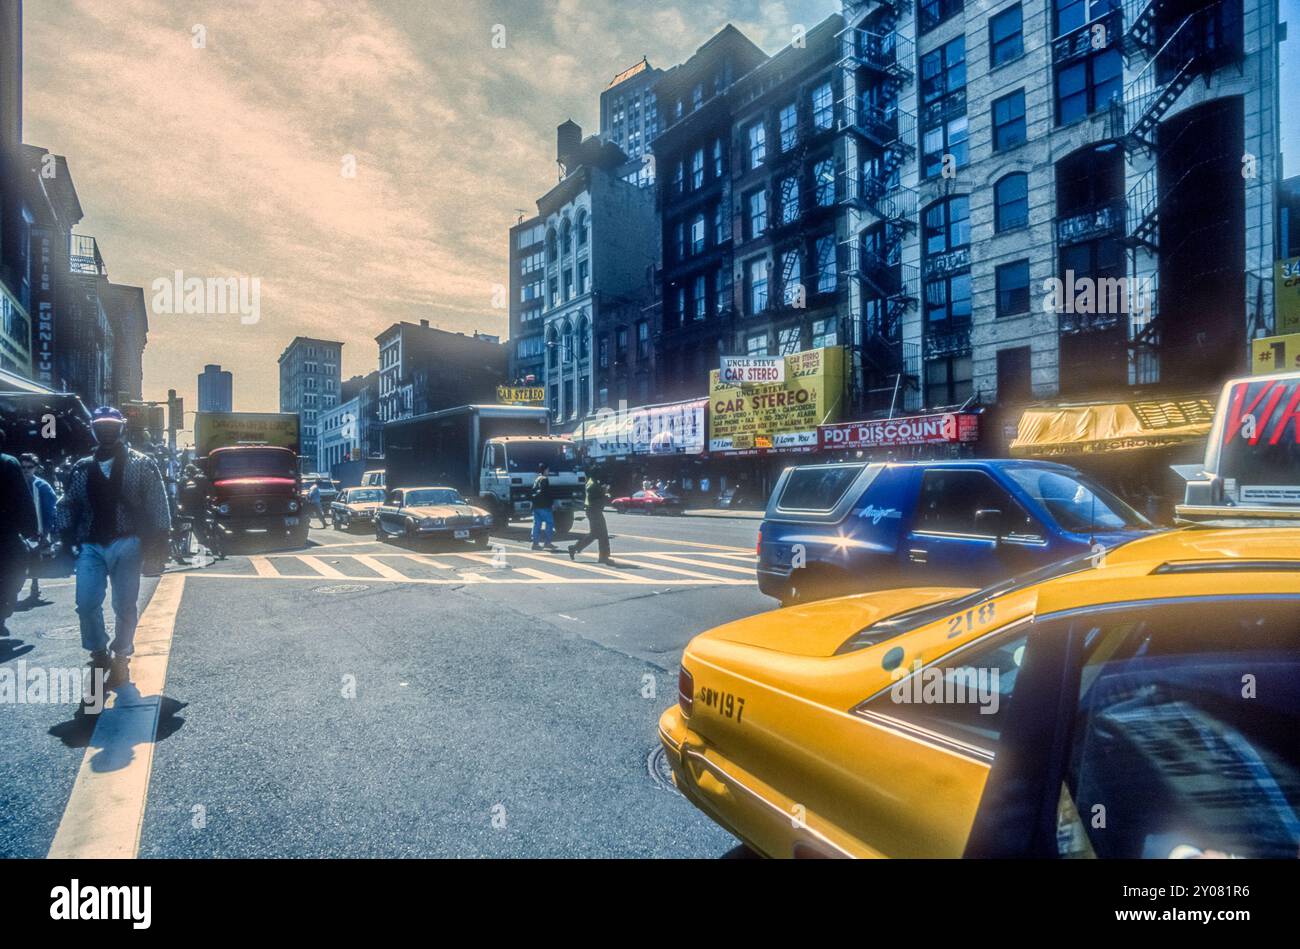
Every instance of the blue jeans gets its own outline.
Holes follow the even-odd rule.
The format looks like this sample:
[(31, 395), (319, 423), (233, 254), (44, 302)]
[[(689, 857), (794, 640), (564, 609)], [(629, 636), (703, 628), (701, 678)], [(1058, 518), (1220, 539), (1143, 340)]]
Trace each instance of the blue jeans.
[(553, 513), (551, 509), (533, 509), (533, 524), (531, 536), (532, 544), (551, 544), (555, 528)]
[(141, 541), (137, 536), (116, 539), (106, 545), (83, 543), (76, 564), (76, 608), (79, 618), (83, 648), (95, 653), (108, 650), (109, 642), (103, 618), (103, 604), (108, 583), (112, 583), (112, 604), (115, 615), (115, 634), (112, 645), (112, 652), (119, 656), (131, 656), (134, 650), (134, 637), (138, 620), (138, 599), (142, 561)]

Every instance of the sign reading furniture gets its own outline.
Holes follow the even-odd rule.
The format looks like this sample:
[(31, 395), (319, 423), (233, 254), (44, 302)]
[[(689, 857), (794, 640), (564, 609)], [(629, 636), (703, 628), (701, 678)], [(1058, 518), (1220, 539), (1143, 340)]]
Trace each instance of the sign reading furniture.
[(710, 452), (782, 450), (812, 450), (818, 446), (818, 425), (839, 419), (844, 399), (844, 357), (840, 346), (810, 350), (777, 358), (782, 364), (782, 383), (738, 385), (724, 380), (719, 369), (710, 374), (709, 425), (709, 448)]

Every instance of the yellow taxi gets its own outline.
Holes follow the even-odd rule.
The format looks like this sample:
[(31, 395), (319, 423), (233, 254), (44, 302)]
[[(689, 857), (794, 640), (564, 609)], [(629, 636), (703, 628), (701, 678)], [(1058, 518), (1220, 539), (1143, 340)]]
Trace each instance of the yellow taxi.
[(1300, 852), (1300, 548), (1300, 528), (1191, 529), (1150, 536), (980, 590), (934, 587), (882, 591), (787, 608), (724, 625), (694, 637), (682, 657), (678, 704), (662, 714), (658, 729), (678, 787), (687, 799), (758, 854), (774, 857), (1296, 857)]

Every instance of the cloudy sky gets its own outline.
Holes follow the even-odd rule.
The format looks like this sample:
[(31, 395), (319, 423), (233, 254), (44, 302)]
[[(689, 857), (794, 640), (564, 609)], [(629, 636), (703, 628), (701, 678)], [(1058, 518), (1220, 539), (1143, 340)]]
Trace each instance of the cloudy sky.
[[(731, 21), (770, 53), (788, 43), (796, 23), (808, 28), (839, 8), (836, 0), (681, 0), (629, 3), (622, 0), (440, 0), (211, 0), (27, 0), (25, 7), (25, 140), (67, 156), (86, 216), (78, 231), (97, 237), (112, 281), (150, 287), (161, 276), (260, 278), (260, 322), (244, 326), (237, 315), (152, 315), (145, 361), (145, 397), (160, 398), (173, 386), (194, 406), (195, 375), (210, 361), (234, 371), (236, 409), (278, 409), (277, 355), (295, 334), (343, 340), (345, 377), (376, 368), (375, 335), (394, 320), (424, 318), (449, 330), (506, 333), (506, 313), (492, 306), (494, 285), (506, 283), (507, 227), (555, 181), (554, 126), (570, 116), (591, 133), (598, 129), (598, 94), (615, 73), (645, 56), (664, 68), (687, 57), (716, 30)], [(495, 25), (504, 26), (505, 49), (492, 48)], [(356, 177), (343, 175), (345, 156), (355, 156)]]

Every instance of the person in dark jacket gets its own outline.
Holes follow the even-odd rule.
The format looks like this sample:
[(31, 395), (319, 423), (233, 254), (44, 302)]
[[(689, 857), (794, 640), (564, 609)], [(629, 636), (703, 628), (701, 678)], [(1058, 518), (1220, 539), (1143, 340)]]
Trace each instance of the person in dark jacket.
[[(38, 549), (48, 549), (55, 528), (57, 496), (52, 486), (38, 475), (40, 460), (35, 454), (28, 453), (20, 457), (20, 464), (28, 490), (32, 496), (37, 519), (35, 538)], [(39, 579), (33, 575), (29, 595), (23, 602), (24, 609), (46, 604), (50, 602), (42, 599), (40, 593)]]
[(589, 529), (587, 535), (580, 541), (569, 546), (567, 550), (571, 560), (576, 559), (576, 555), (594, 542), (598, 543), (599, 563), (612, 563), (610, 555), (610, 540), (603, 510), (609, 498), (609, 486), (594, 473), (590, 473), (586, 482), (584, 506)]
[(538, 474), (532, 486), (532, 508), (534, 517), (531, 538), (533, 551), (543, 549), (554, 551), (558, 549), (552, 542), (555, 527), (553, 512), (553, 497), (548, 474), (549, 470), (547, 463), (541, 463), (538, 468)]
[(5, 441), (4, 432), (0, 429), (0, 637), (10, 636), (6, 623), (15, 610), (18, 596), (26, 578), (28, 548), (24, 538), (34, 538), (37, 533), (37, 516), (32, 494), (28, 487), (18, 460), (3, 451)]
[[(138, 616), (138, 597), (141, 572), (158, 573), (167, 556), (171, 526), (170, 503), (160, 474), (152, 459), (128, 447), (123, 438), (125, 420), (117, 409), (103, 405), (92, 413), (92, 429), (98, 446), (94, 454), (77, 462), (70, 476), (68, 490), (57, 506), (58, 528), (68, 546), (79, 548), (76, 565), (76, 607), (80, 622), (82, 644), (91, 654), (92, 667), (108, 670), (109, 688), (129, 680), (129, 660), (134, 651), (134, 638)], [(116, 633), (110, 646), (103, 619), (103, 601), (111, 581)]]

